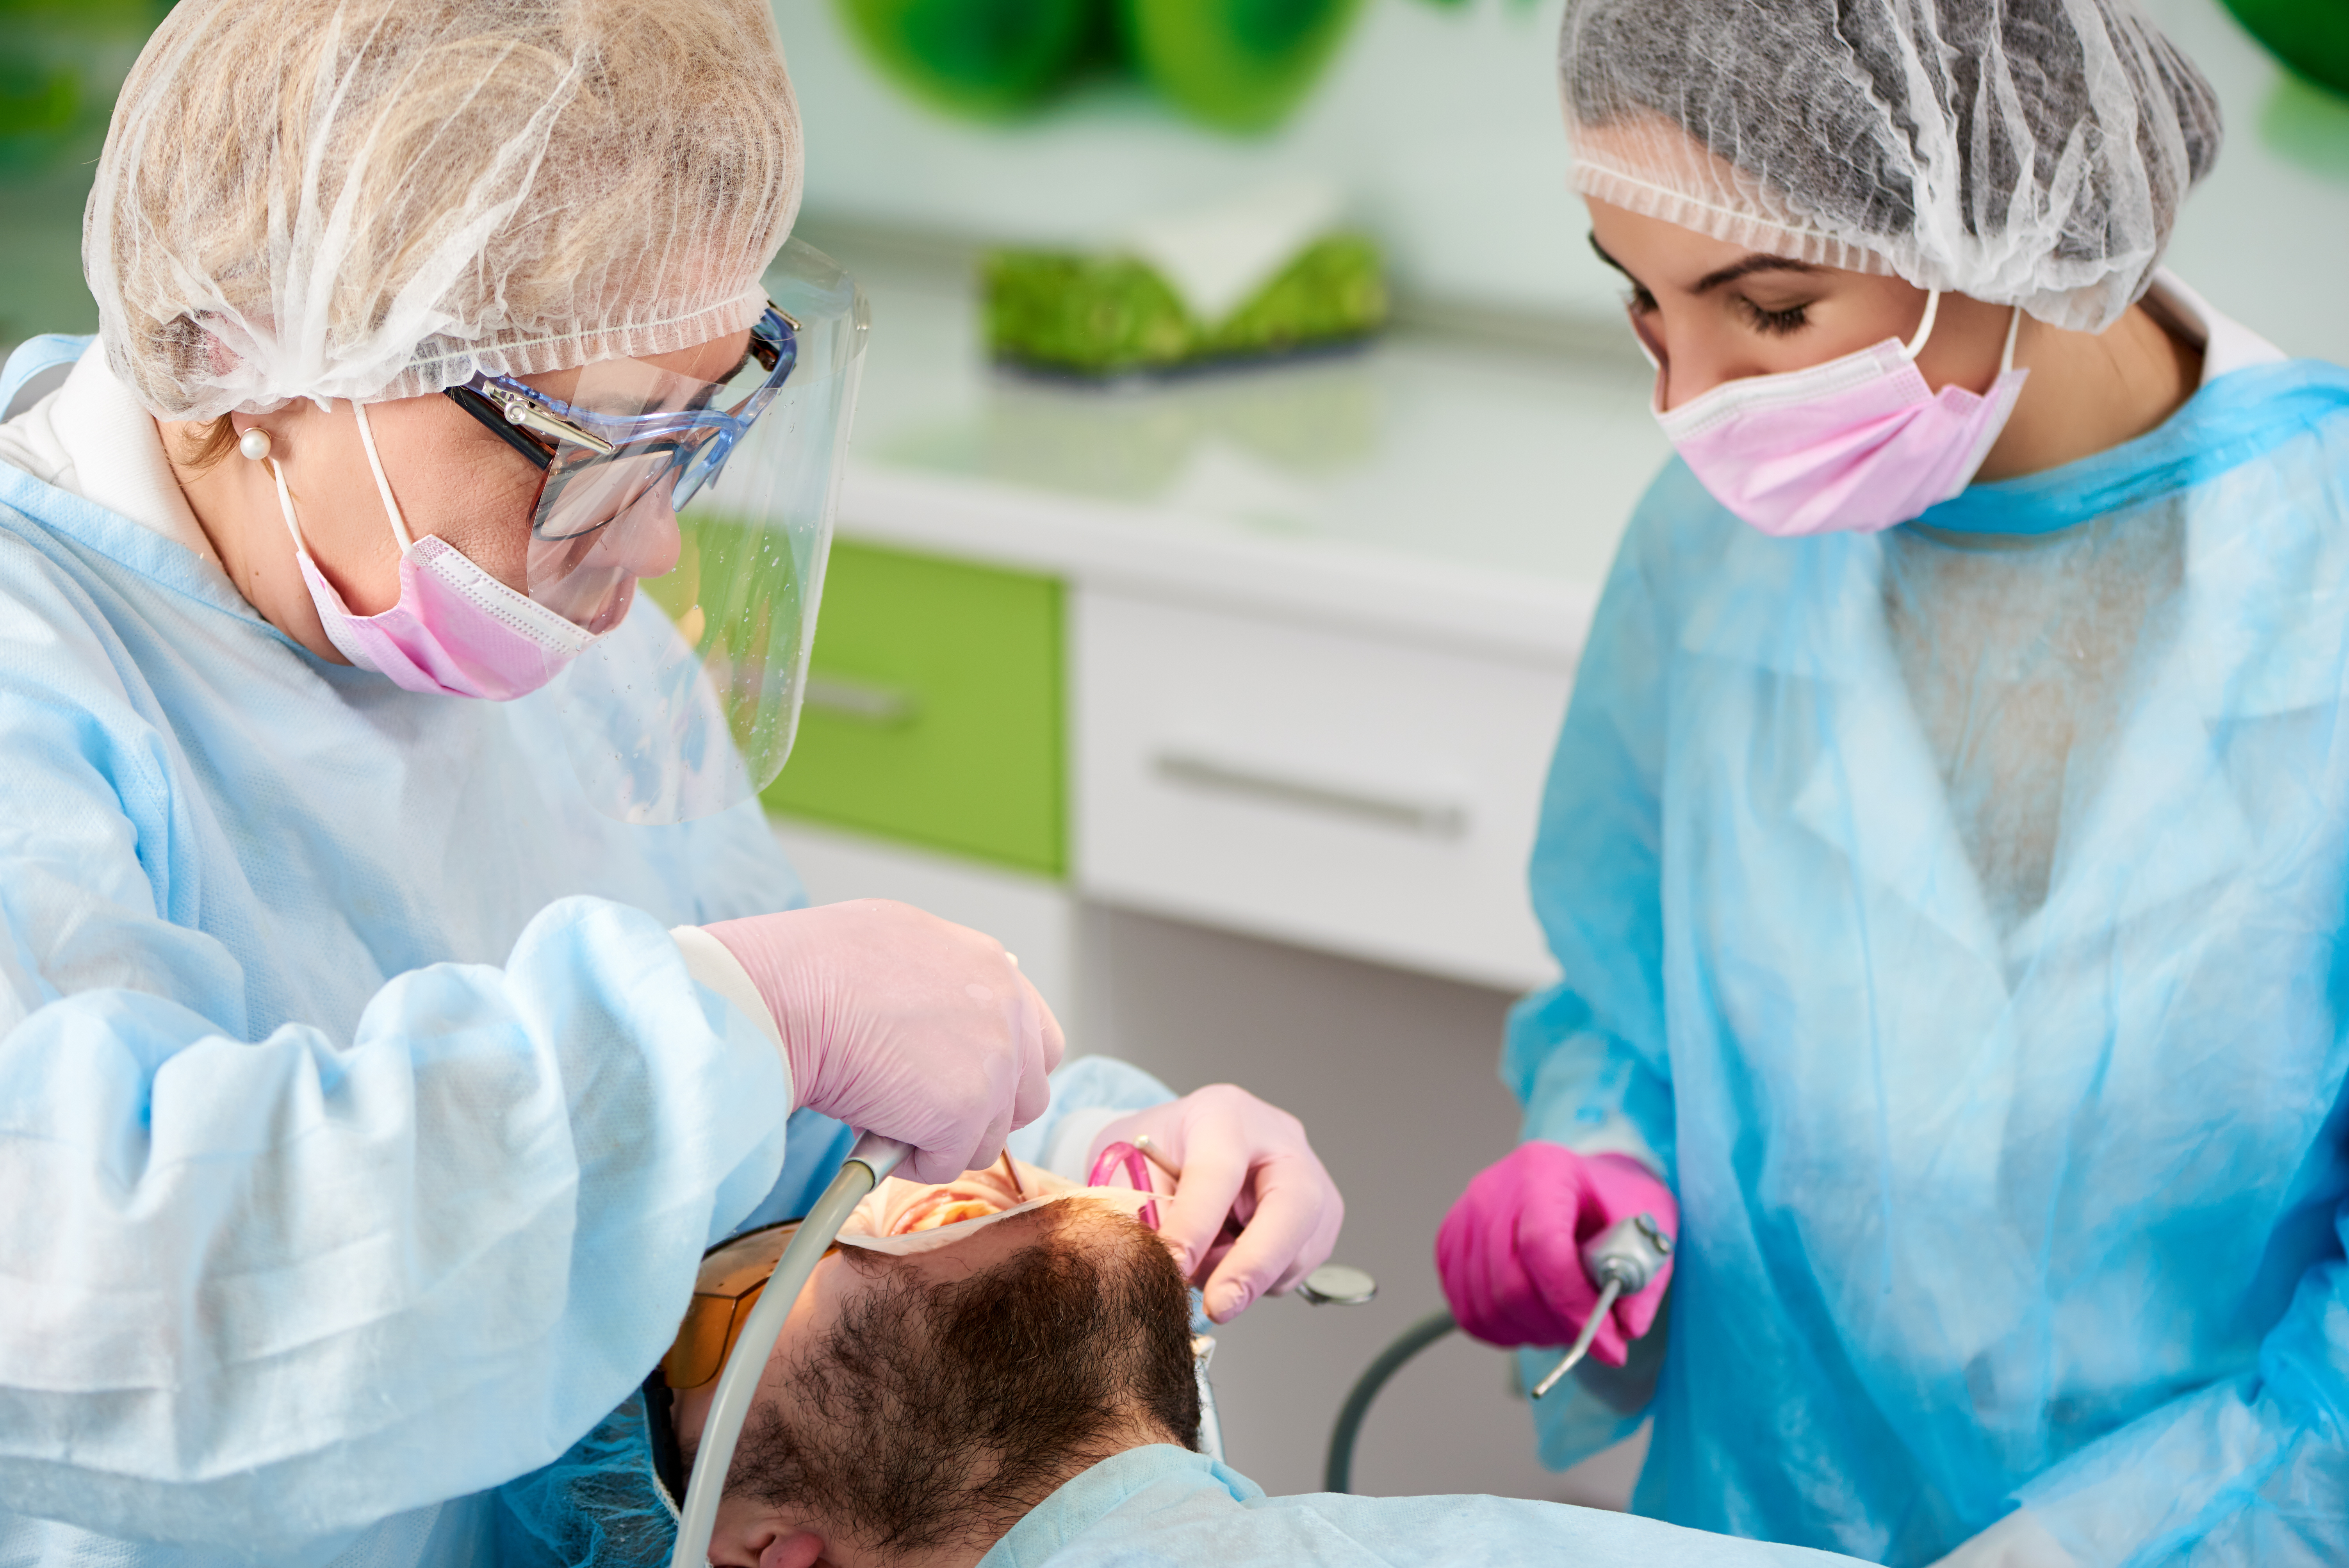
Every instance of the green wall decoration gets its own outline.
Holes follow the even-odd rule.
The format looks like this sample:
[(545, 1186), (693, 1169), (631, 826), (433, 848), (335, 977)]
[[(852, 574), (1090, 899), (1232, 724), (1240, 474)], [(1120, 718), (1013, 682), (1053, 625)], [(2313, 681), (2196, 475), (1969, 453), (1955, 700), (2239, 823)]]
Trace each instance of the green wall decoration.
[(2239, 22), (2282, 62), (2306, 79), (2340, 95), (2349, 96), (2349, 0), (2223, 0)]
[(1036, 108), (1063, 88), (1104, 50), (1107, 20), (1097, 0), (839, 0), (839, 7), (851, 33), (886, 73), (917, 96), (945, 109), (978, 118), (1009, 118)]
[(1288, 117), (1314, 86), (1352, 26), (1362, 0), (834, 0), (849, 31), (883, 74), (918, 99), (947, 112), (985, 119), (1017, 118), (1043, 108), (1081, 80), (1106, 76), (1137, 82), (1195, 123), (1240, 135), (1269, 130)]
[(1313, 87), (1353, 22), (1360, 0), (1123, 0), (1121, 35), (1139, 73), (1170, 103), (1196, 121), (1217, 129), (1242, 133), (1269, 130), (1287, 118)]

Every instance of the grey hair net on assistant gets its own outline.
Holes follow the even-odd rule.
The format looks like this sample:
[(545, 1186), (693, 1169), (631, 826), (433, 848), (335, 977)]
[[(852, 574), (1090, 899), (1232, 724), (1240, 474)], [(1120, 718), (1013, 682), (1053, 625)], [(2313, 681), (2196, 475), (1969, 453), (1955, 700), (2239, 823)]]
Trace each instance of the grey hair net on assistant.
[(1585, 195), (1759, 250), (2017, 306), (2058, 327), (2098, 332), (2116, 319), (2150, 282), (2185, 193), (2212, 167), (2221, 138), (2218, 99), (2206, 80), (2128, 0), (1568, 0), (1559, 60), (1578, 189)]
[(802, 145), (793, 96), (766, 0), (182, 0), (149, 40), (119, 98), (85, 219), (84, 260), (109, 366), (158, 418), (191, 420), (268, 410), (295, 397), (374, 401), (431, 393), (482, 372), (523, 375), (678, 350), (749, 327), (763, 307), (759, 278), (786, 238), (802, 194)]

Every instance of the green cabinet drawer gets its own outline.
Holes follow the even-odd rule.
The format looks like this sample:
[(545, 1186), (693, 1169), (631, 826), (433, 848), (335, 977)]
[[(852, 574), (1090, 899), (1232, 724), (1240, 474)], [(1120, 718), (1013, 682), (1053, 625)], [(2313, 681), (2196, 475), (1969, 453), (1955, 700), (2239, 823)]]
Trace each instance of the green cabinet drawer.
[(1058, 876), (1064, 872), (1066, 834), (1061, 588), (1053, 579), (836, 541), (827, 566), (802, 716), (789, 764), (763, 797), (770, 810)]

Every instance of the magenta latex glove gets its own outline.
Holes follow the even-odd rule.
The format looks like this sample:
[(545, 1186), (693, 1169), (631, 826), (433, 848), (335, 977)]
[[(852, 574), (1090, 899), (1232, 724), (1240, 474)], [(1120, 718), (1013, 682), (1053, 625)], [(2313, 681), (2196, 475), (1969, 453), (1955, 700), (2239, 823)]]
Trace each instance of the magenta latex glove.
[(1344, 1202), (1297, 1119), (1233, 1085), (1216, 1085), (1111, 1122), (1094, 1140), (1086, 1158), (1089, 1167), (1110, 1144), (1148, 1139), (1150, 1151), (1180, 1173), (1170, 1202), (1161, 1203), (1160, 1230), (1191, 1284), (1203, 1286), (1207, 1315), (1217, 1323), (1227, 1321), (1261, 1295), (1286, 1293), (1330, 1257), (1343, 1222)]
[[(1677, 1241), (1679, 1208), (1670, 1191), (1640, 1162), (1619, 1154), (1579, 1155), (1557, 1144), (1531, 1140), (1475, 1176), (1445, 1217), (1436, 1241), (1436, 1268), (1454, 1316), (1469, 1336), (1500, 1346), (1568, 1345), (1578, 1336), (1600, 1295), (1578, 1256), (1581, 1243), (1623, 1219), (1646, 1212)], [(1643, 1336), (1653, 1323), (1673, 1268), (1669, 1257), (1644, 1290), (1619, 1299), (1594, 1339), (1591, 1354), (1608, 1365), (1623, 1366), (1629, 1340)]]
[(904, 1174), (922, 1182), (944, 1182), (997, 1160), (1008, 1132), (1038, 1118), (1050, 1100), (1048, 1076), (1063, 1055), (1063, 1034), (1045, 1003), (996, 940), (907, 905), (885, 900), (861, 900), (704, 926), (740, 964), (765, 1001), (782, 1038), (797, 1102), (867, 1131), (902, 1140), (916, 1150)]

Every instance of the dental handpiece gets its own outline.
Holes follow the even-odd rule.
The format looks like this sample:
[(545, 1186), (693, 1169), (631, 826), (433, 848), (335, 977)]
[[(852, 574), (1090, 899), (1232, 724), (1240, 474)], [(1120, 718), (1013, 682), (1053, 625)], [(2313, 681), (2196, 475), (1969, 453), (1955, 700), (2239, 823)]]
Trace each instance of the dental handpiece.
[(1616, 1222), (1584, 1244), (1580, 1254), (1588, 1276), (1602, 1288), (1597, 1303), (1566, 1356), (1530, 1390), (1534, 1399), (1544, 1398), (1588, 1353), (1600, 1326), (1620, 1295), (1638, 1294), (1653, 1279), (1672, 1253), (1672, 1239), (1651, 1215), (1642, 1212)]

